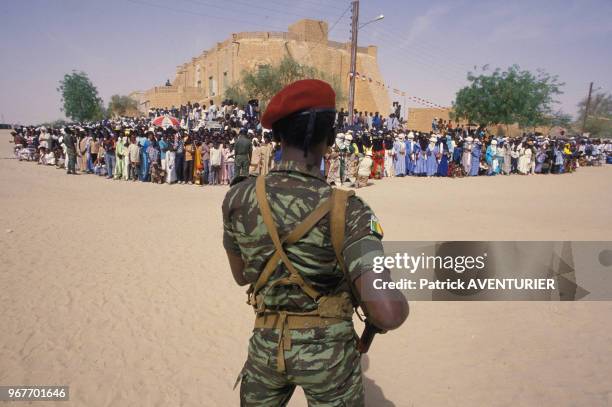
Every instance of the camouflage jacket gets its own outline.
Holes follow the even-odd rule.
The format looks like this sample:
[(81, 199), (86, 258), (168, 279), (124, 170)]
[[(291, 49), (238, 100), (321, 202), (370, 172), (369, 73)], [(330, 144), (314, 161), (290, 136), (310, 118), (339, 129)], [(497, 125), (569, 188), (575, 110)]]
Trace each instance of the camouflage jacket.
[[(245, 278), (252, 284), (256, 282), (268, 259), (274, 253), (274, 246), (263, 221), (256, 198), (254, 176), (243, 180), (230, 188), (223, 202), (224, 246), (226, 250), (240, 255), (245, 263), (244, 272)], [(307, 168), (294, 162), (283, 161), (266, 176), (267, 195), (280, 238), (289, 233), (325, 199), (330, 197), (331, 189), (322, 176), (318, 167)], [(344, 282), (344, 275), (337, 262), (330, 238), (330, 222), (327, 214), (314, 228), (295, 244), (285, 247), (288, 257), (302, 277), (323, 295), (335, 291), (342, 283), (347, 291), (348, 287)], [(347, 205), (344, 249), (345, 261), (353, 282), (362, 272), (370, 270), (368, 262), (364, 262), (364, 252), (382, 252), (380, 228), (372, 211), (359, 197), (351, 196)], [(266, 308), (294, 311), (310, 311), (316, 309), (316, 303), (297, 286), (277, 286), (272, 289), (267, 289), (274, 281), (289, 274), (284, 265), (280, 262), (264, 288)]]

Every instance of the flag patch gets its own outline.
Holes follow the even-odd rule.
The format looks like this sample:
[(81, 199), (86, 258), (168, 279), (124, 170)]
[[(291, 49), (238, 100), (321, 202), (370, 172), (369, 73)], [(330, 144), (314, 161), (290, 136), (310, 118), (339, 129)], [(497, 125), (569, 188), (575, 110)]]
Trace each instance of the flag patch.
[(378, 219), (375, 215), (371, 215), (370, 224), (370, 233), (380, 238), (384, 237), (383, 236), (383, 231), (382, 227), (379, 222)]

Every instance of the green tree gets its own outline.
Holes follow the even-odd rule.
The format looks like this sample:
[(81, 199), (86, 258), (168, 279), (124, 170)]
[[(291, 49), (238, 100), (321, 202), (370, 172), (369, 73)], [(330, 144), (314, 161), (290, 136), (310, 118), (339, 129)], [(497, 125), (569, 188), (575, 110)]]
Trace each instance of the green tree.
[(269, 100), (279, 91), (285, 86), (295, 81), (303, 79), (319, 79), (328, 82), (334, 89), (336, 93), (336, 100), (337, 104), (341, 104), (344, 99), (341, 84), (339, 78), (324, 73), (313, 67), (301, 64), (289, 56), (285, 56), (278, 65), (264, 65), (260, 66), (256, 69), (243, 71), (241, 80), (232, 86), (225, 90), (226, 97), (235, 101), (240, 104), (245, 104), (249, 99), (254, 98), (259, 99), (261, 108), (264, 109)]
[(133, 113), (138, 110), (138, 102), (128, 96), (115, 94), (117, 95), (111, 96), (108, 107), (107, 111), (109, 115), (124, 116), (128, 113)]
[(531, 128), (550, 123), (550, 118), (554, 115), (553, 106), (557, 101), (553, 98), (561, 92), (561, 88), (564, 84), (560, 83), (557, 77), (540, 70), (535, 74), (521, 69), (515, 64), (505, 71), (497, 69), (490, 74), (484, 73), (477, 75), (471, 72), (466, 76), (470, 84), (457, 92), (456, 99), (453, 105), (453, 119), (465, 119), (471, 122), (486, 126), (499, 124), (508, 125), (516, 123), (525, 128)]
[(63, 79), (60, 81), (60, 85), (57, 89), (61, 94), (63, 107), (62, 109), (68, 118), (80, 122), (98, 120), (104, 116), (104, 109), (102, 103), (102, 99), (98, 96), (98, 92), (96, 88), (89, 79), (86, 73), (74, 71), (70, 74), (65, 74)]
[[(608, 93), (597, 93), (592, 96), (587, 119), (584, 131), (598, 137), (612, 137), (612, 94)], [(584, 118), (587, 99), (586, 96), (578, 105), (579, 110), (577, 120), (576, 127), (581, 130)]]

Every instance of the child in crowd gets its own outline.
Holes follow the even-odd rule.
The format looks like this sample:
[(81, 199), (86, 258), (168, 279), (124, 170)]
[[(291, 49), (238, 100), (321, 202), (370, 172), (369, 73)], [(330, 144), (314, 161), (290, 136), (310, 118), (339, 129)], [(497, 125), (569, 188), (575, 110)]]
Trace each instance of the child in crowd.
[(136, 140), (135, 136), (132, 136), (130, 143), (128, 147), (129, 167), (129, 179), (136, 181), (138, 180), (138, 176), (140, 169), (140, 149)]

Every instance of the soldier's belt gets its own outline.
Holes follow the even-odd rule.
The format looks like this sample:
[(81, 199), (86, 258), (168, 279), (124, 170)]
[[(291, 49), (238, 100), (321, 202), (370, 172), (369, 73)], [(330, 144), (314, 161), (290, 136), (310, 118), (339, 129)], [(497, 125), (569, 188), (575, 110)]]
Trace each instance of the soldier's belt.
[[(318, 315), (289, 315), (286, 316), (284, 328), (289, 330), (294, 329), (323, 328), (338, 323), (348, 321), (346, 319), (331, 317), (322, 317)], [(269, 329), (273, 328), (282, 329), (280, 323), (282, 318), (280, 313), (267, 313), (265, 314), (256, 316), (254, 327), (257, 328), (265, 328)]]

